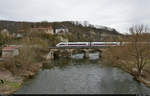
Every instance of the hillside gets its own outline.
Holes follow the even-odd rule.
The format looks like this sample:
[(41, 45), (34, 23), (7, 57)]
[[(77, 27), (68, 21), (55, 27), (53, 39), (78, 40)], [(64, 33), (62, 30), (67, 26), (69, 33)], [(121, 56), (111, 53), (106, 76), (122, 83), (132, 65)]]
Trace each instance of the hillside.
[(2, 20), (4, 21), (0, 21), (0, 30), (5, 29), (9, 29), (7, 30), (11, 33), (15, 33), (19, 31), (20, 30), (25, 30), (27, 31), (34, 26), (38, 27), (41, 26), (39, 27), (43, 26), (41, 27), (47, 27), (51, 25), (52, 26), (54, 30), (59, 27), (62, 26), (64, 26), (69, 29), (69, 34), (65, 34), (65, 38), (66, 36), (69, 40), (70, 41), (101, 41), (107, 39), (104, 37), (112, 36), (110, 37), (119, 36), (123, 35), (121, 34), (114, 29), (111, 29), (107, 27), (103, 27), (99, 28), (93, 25), (89, 24), (84, 25), (76, 21), (72, 21), (56, 22), (49, 22), (45, 21), (41, 22), (24, 22), (10, 21), (6, 21)]

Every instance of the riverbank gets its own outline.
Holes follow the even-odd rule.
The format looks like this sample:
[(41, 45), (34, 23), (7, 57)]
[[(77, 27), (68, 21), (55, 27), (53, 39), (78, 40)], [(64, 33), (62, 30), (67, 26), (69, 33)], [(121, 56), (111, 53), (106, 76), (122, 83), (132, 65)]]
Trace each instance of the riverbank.
[(16, 76), (12, 75), (12, 73), (7, 70), (3, 69), (0, 70), (0, 79), (4, 81), (0, 83), (0, 94), (11, 94), (15, 92), (19, 89), (26, 79), (30, 78), (35, 75), (38, 71), (43, 65), (43, 62), (38, 62), (40, 63), (31, 64), (35, 67), (31, 70), (25, 71), (19, 74), (19, 76)]
[[(122, 70), (128, 73), (134, 77), (135, 77), (136, 80), (142, 83), (146, 86), (150, 88), (150, 71), (149, 71), (145, 69), (142, 71), (142, 76), (138, 77), (137, 74), (138, 73), (134, 70), (132, 70), (130, 71), (120, 67), (121, 66), (112, 66), (115, 67), (120, 68)], [(134, 67), (133, 69), (135, 69)], [(136, 70), (137, 70), (137, 69), (136, 68)]]
[(150, 72), (147, 70), (143, 70), (142, 75), (143, 76), (139, 76), (135, 75), (138, 74), (132, 71), (130, 74), (134, 76), (136, 79), (137, 80), (140, 82), (144, 83), (146, 86), (150, 88)]
[[(142, 53), (139, 54), (145, 54), (145, 56), (141, 55), (144, 57), (137, 56), (137, 53), (132, 50), (136, 50), (130, 46), (125, 46), (127, 47), (117, 47), (106, 49), (108, 50), (104, 52), (102, 58), (102, 62), (103, 64), (107, 64), (111, 66), (119, 68), (135, 77), (136, 80), (143, 83), (148, 87), (150, 87), (150, 76), (149, 67), (150, 69), (149, 63), (150, 63), (148, 59), (145, 59), (149, 57), (146, 57), (148, 53), (146, 53), (150, 51), (148, 49), (146, 52)], [(139, 74), (137, 67), (139, 66), (141, 68), (142, 72), (141, 71), (141, 76), (138, 76), (138, 72)], [(145, 48), (144, 46), (143, 50)], [(143, 49), (138, 49), (141, 50)], [(138, 48), (140, 48), (139, 46)], [(132, 54), (134, 55), (131, 55)], [(140, 63), (137, 63), (138, 62)]]

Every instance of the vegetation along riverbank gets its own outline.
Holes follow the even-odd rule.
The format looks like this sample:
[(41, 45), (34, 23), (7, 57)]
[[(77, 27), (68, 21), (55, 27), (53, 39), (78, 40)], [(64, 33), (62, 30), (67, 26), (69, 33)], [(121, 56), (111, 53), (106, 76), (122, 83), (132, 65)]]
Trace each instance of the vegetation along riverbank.
[[(44, 34), (41, 32), (37, 32), (35, 35), (33, 31), (33, 33), (28, 33), (24, 38), (14, 39), (8, 40), (7, 43), (11, 45), (11, 44), (15, 44), (15, 46), (20, 46), (18, 47), (19, 53), (19, 54), (15, 56), (3, 57), (4, 61), (2, 62), (0, 62), (0, 94), (11, 94), (18, 90), (21, 86), (25, 80), (35, 75), (42, 66), (43, 62), (45, 60), (44, 56), (48, 53), (48, 40), (47, 38), (51, 38), (54, 36), (50, 36), (46, 38)], [(5, 47), (8, 48), (12, 48), (9, 46)], [(52, 42), (54, 42), (55, 39), (54, 38)], [(2, 34), (1, 36), (3, 36)]]
[(31, 71), (28, 70), (27, 72), (27, 70), (23, 72), (22, 71), (19, 77), (19, 75), (15, 76), (10, 72), (8, 70), (4, 70), (2, 71), (1, 69), (0, 73), (1, 81), (0, 86), (1, 84), (0, 89), (0, 94), (11, 94), (18, 90), (24, 82), (25, 80), (35, 75), (42, 66), (42, 63), (34, 63), (36, 64), (32, 64), (34, 65), (34, 69)]
[(150, 48), (149, 44), (143, 42), (149, 42), (150, 40), (150, 35), (147, 33), (149, 32), (148, 28), (143, 25), (136, 25), (129, 29), (131, 34), (128, 37), (120, 38), (120, 42), (124, 41), (125, 42), (131, 42), (124, 46), (116, 47), (109, 48), (108, 50), (103, 53), (103, 55), (102, 59), (103, 63), (118, 67), (124, 70), (134, 76), (138, 81), (143, 82), (146, 86), (150, 87), (150, 70), (149, 72), (150, 64)]

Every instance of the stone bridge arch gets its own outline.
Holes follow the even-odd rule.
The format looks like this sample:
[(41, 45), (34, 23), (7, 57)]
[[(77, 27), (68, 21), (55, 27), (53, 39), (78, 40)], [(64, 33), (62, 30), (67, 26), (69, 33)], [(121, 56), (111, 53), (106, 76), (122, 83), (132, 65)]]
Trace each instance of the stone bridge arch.
[(54, 59), (58, 57), (64, 56), (70, 58), (72, 58), (72, 54), (78, 52), (83, 52), (84, 54), (84, 58), (89, 58), (89, 53), (94, 52), (99, 52), (99, 57), (101, 58), (102, 57), (102, 53), (104, 50), (105, 49), (97, 48), (53, 48), (55, 49), (50, 49), (50, 52), (47, 54), (46, 59)]

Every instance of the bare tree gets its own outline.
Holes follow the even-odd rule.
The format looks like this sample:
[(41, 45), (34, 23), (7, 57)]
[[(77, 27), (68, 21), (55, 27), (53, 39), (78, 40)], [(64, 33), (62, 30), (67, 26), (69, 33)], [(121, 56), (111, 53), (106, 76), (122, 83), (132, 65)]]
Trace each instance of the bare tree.
[(138, 76), (141, 76), (141, 73), (144, 68), (147, 63), (148, 65), (148, 62), (147, 62), (150, 57), (150, 47), (149, 42), (150, 34), (148, 33), (149, 31), (147, 27), (143, 25), (136, 25), (130, 28), (131, 37), (130, 38), (131, 43), (128, 47), (131, 57), (132, 55), (134, 59), (134, 63), (135, 63), (138, 70)]
[(126, 36), (126, 37), (120, 39), (121, 42), (126, 42), (125, 45), (126, 46), (115, 47), (109, 48), (104, 54), (103, 60), (108, 62), (109, 60), (110, 65), (112, 63), (113, 65), (118, 66), (125, 69), (126, 70), (131, 72), (133, 68), (136, 68), (137, 70), (137, 74), (136, 74), (138, 77), (142, 75), (142, 70), (144, 70), (146, 65), (149, 64), (150, 54), (150, 34), (148, 33), (149, 31), (147, 27), (143, 25), (135, 25), (129, 29), (131, 34)]

